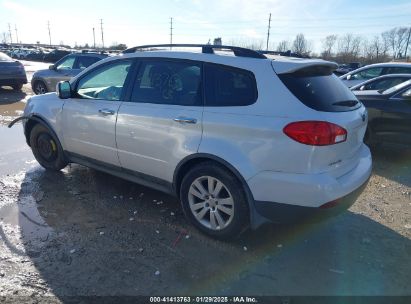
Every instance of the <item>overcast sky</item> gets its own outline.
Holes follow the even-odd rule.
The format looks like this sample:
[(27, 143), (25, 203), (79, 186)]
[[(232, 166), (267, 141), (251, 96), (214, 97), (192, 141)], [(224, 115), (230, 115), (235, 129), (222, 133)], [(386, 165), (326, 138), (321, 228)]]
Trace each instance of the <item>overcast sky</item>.
[(100, 17), (103, 21), (105, 46), (115, 43), (124, 43), (130, 46), (154, 43), (168, 43), (170, 39), (170, 17), (174, 18), (173, 43), (204, 43), (216, 37), (222, 37), (223, 43), (227, 44), (233, 41), (260, 40), (265, 43), (269, 13), (272, 12), (271, 35), (270, 39), (274, 48), (280, 40), (293, 40), (297, 33), (304, 33), (307, 39), (311, 41), (316, 51), (320, 50), (322, 38), (330, 34), (343, 34), (349, 32), (367, 37), (371, 37), (393, 27), (400, 26), (411, 26), (411, 0), (393, 0), (389, 1), (373, 0), (204, 0), (153, 0), (147, 1), (133, 0), (101, 1), (73, 0), (66, 1), (52, 0), (0, 0), (0, 40), (3, 40), (3, 32), (8, 33), (8, 24), (11, 23), (13, 41), (16, 41), (15, 25), (17, 28), (19, 41), (30, 43), (48, 43), (47, 21), (50, 21), (52, 44), (63, 42), (70, 45), (88, 43), (93, 44), (93, 26), (96, 33), (96, 44), (101, 45)]

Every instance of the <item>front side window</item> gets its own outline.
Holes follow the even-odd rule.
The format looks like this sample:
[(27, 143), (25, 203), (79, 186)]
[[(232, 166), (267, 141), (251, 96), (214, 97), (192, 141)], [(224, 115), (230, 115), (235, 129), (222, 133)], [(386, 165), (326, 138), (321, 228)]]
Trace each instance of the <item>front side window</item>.
[(122, 60), (104, 66), (89, 73), (80, 80), (77, 86), (77, 94), (79, 98), (112, 100), (117, 101), (121, 98), (125, 82), (132, 62), (128, 61)]
[(392, 68), (388, 68), (386, 73), (384, 74), (407, 74), (411, 73), (411, 67), (390, 67)]
[(254, 75), (250, 71), (213, 64), (206, 64), (205, 67), (205, 94), (206, 98), (205, 105), (208, 106), (218, 107), (223, 106), (245, 106), (253, 104), (257, 98), (257, 89)]
[(382, 68), (369, 68), (354, 74), (352, 74), (351, 79), (360, 80), (366, 80), (374, 78), (380, 76), (382, 71)]
[(132, 95), (132, 101), (137, 102), (159, 104), (194, 106), (202, 106), (201, 85), (201, 64), (195, 62), (183, 61), (151, 60), (149, 61), (143, 61), (140, 67)]
[(56, 68), (57, 70), (68, 69), (72, 69), (75, 61), (75, 57), (73, 56), (69, 56), (59, 63)]

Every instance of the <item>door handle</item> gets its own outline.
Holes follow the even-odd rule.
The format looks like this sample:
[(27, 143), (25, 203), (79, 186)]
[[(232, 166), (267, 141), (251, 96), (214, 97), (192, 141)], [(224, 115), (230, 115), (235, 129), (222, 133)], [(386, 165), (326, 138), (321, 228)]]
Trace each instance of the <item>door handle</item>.
[(193, 118), (182, 117), (178, 117), (173, 119), (176, 122), (178, 122), (182, 124), (188, 123), (191, 124), (195, 124), (197, 123), (197, 119)]
[(110, 115), (114, 115), (115, 113), (115, 111), (114, 110), (106, 109), (101, 109), (100, 108), (99, 113), (105, 116)]

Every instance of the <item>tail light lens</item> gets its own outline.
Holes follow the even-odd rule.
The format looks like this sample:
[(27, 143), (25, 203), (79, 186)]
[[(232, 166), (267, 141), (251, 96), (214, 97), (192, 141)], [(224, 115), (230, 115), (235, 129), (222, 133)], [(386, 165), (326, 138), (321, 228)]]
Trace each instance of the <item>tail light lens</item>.
[(331, 145), (339, 143), (346, 141), (347, 137), (347, 131), (343, 128), (335, 124), (329, 122), (321, 121), (300, 121), (288, 124), (283, 130), (284, 133), (291, 138), (296, 141), (303, 144), (315, 146), (322, 146)]

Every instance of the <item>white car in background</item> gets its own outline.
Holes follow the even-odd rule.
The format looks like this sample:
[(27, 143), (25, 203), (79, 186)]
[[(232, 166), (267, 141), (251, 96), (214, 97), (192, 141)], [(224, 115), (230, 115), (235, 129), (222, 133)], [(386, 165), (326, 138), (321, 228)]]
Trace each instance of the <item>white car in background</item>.
[(366, 81), (383, 75), (390, 74), (411, 74), (411, 63), (401, 63), (389, 62), (387, 63), (381, 63), (368, 65), (350, 72), (344, 75), (340, 76), (340, 79), (349, 87), (354, 86)]
[[(337, 65), (326, 61), (269, 56), (247, 49), (236, 47), (205, 45), (172, 45), (173, 49), (190, 47), (190, 51), (169, 51), (170, 45), (153, 45), (127, 49), (122, 56), (108, 58), (96, 63), (69, 81), (61, 82), (57, 85), (57, 92), (30, 97), (24, 112), (24, 133), (37, 161), (48, 170), (60, 170), (72, 161), (175, 195), (181, 202), (185, 215), (200, 231), (217, 238), (228, 238), (236, 236), (247, 227), (255, 228), (266, 222), (286, 222), (343, 203), (352, 204), (366, 184), (371, 172), (372, 163), (370, 151), (363, 141), (367, 125), (367, 111), (353, 94), (333, 73)], [(192, 52), (195, 47), (202, 52)]]

